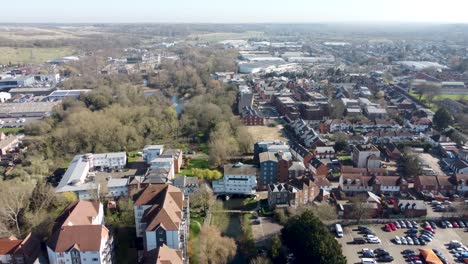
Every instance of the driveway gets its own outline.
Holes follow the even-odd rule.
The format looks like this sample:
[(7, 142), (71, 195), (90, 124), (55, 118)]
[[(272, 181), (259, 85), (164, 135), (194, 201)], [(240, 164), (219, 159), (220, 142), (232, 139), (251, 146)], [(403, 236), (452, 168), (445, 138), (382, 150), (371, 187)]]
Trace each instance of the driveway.
[(252, 224), (252, 227), (254, 239), (256, 246), (263, 247), (269, 247), (270, 241), (272, 237), (276, 234), (279, 234), (281, 229), (282, 229), (282, 226), (274, 222), (273, 218), (271, 217), (259, 217), (258, 219), (260, 220), (260, 224)]

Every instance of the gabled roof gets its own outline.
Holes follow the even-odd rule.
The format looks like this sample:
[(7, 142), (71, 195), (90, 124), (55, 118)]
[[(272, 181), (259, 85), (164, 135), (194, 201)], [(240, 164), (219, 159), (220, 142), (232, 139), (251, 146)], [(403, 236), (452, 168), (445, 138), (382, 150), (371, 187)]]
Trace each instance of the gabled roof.
[(6, 255), (13, 254), (19, 245), (21, 244), (22, 240), (20, 240), (13, 236), (11, 236), (7, 238), (1, 238), (0, 241), (0, 255)]
[(417, 176), (417, 178), (421, 184), (421, 185), (430, 186), (438, 186), (438, 182), (436, 177), (434, 176), (427, 176), (423, 175), (425, 176)]
[(182, 220), (182, 209), (184, 205), (183, 195), (183, 191), (176, 187), (166, 184), (155, 184), (147, 187), (143, 191), (136, 195), (135, 205), (152, 205), (144, 212), (143, 221), (147, 223), (147, 227), (146, 230), (153, 231), (160, 226), (167, 230), (178, 230)]
[(55, 222), (54, 229), (56, 229), (62, 226), (83, 225), (91, 225), (93, 220), (97, 217), (99, 213), (100, 203), (99, 201), (91, 201), (79, 200), (74, 202), (67, 206), (57, 218)]
[(75, 248), (81, 252), (88, 251), (100, 251), (101, 247), (101, 240), (109, 238), (109, 231), (105, 226), (101, 225), (82, 225), (78, 226), (64, 226), (52, 233), (52, 234), (48, 241), (47, 245), (55, 252), (68, 252), (71, 248)]
[(289, 181), (289, 185), (299, 190), (303, 190), (305, 185), (306, 186), (313, 187), (317, 187), (317, 185), (309, 178), (304, 176), (300, 176)]
[(148, 256), (145, 260), (144, 264), (181, 264), (183, 263), (182, 258), (182, 253), (179, 251), (171, 248), (164, 244), (163, 245), (155, 249), (148, 252)]

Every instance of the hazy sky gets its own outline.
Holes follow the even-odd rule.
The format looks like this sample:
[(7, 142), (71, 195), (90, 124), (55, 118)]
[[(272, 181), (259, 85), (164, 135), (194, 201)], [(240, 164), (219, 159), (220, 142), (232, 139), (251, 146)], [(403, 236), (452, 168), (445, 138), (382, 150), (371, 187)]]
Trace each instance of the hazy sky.
[(12, 1), (0, 0), (0, 7), (1, 11), (0, 22), (216, 22), (223, 23), (272, 22), (434, 22), (461, 22), (468, 23), (468, 0), (303, 0), (140, 0), (23, 0)]

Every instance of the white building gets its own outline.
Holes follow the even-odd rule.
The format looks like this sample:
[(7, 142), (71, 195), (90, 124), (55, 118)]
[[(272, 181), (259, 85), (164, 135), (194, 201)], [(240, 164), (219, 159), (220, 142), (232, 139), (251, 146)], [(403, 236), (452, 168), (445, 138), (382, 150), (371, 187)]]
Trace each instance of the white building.
[(11, 94), (7, 92), (0, 92), (0, 102), (4, 103), (6, 101), (11, 99)]
[(113, 239), (108, 230), (103, 224), (104, 220), (103, 207), (101, 203), (97, 201), (77, 201), (67, 207), (57, 219), (54, 229), (47, 242), (47, 252), (50, 264), (54, 264), (77, 263), (88, 264), (97, 263), (112, 264), (113, 246)]
[(157, 156), (163, 155), (162, 154), (164, 150), (164, 146), (162, 145), (146, 145), (143, 150), (143, 155), (145, 162), (149, 165), (153, 159), (154, 160)]
[(108, 196), (113, 197), (128, 196), (128, 183), (129, 179), (127, 178), (119, 178), (121, 179), (110, 178), (107, 184), (107, 192)]
[(380, 151), (374, 145), (368, 144), (370, 145), (357, 145), (353, 146), (353, 149), (351, 157), (353, 162), (356, 167), (361, 168), (373, 168), (380, 167)]
[(118, 153), (92, 154), (76, 155), (71, 162), (67, 170), (64, 174), (60, 182), (56, 188), (56, 193), (69, 192), (75, 192), (80, 200), (93, 199), (100, 190), (100, 184), (96, 183), (92, 179), (94, 175), (93, 171), (96, 169), (104, 170), (105, 169), (120, 169), (125, 167), (127, 158), (125, 152), (120, 152)]
[(136, 231), (137, 237), (142, 237), (145, 251), (147, 252), (158, 248), (165, 244), (169, 247), (176, 250), (181, 250), (184, 260), (186, 257), (186, 251), (189, 219), (188, 202), (185, 198), (184, 193), (180, 189), (168, 184), (156, 184), (149, 186), (136, 195), (134, 206), (134, 211)]
[(256, 195), (257, 179), (257, 169), (252, 165), (245, 165), (239, 162), (240, 163), (225, 165), (224, 168), (224, 176), (222, 179), (212, 182), (213, 192), (216, 194), (224, 194), (228, 195), (232, 194), (251, 195)]

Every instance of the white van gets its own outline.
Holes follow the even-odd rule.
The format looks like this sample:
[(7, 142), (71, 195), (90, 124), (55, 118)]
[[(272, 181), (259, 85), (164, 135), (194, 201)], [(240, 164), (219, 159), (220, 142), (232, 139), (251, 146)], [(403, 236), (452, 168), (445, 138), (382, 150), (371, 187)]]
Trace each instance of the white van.
[(361, 261), (362, 264), (376, 264), (376, 261), (374, 259), (370, 258), (362, 258)]
[(340, 224), (336, 224), (335, 227), (336, 233), (338, 237), (343, 237), (343, 230), (341, 225)]

